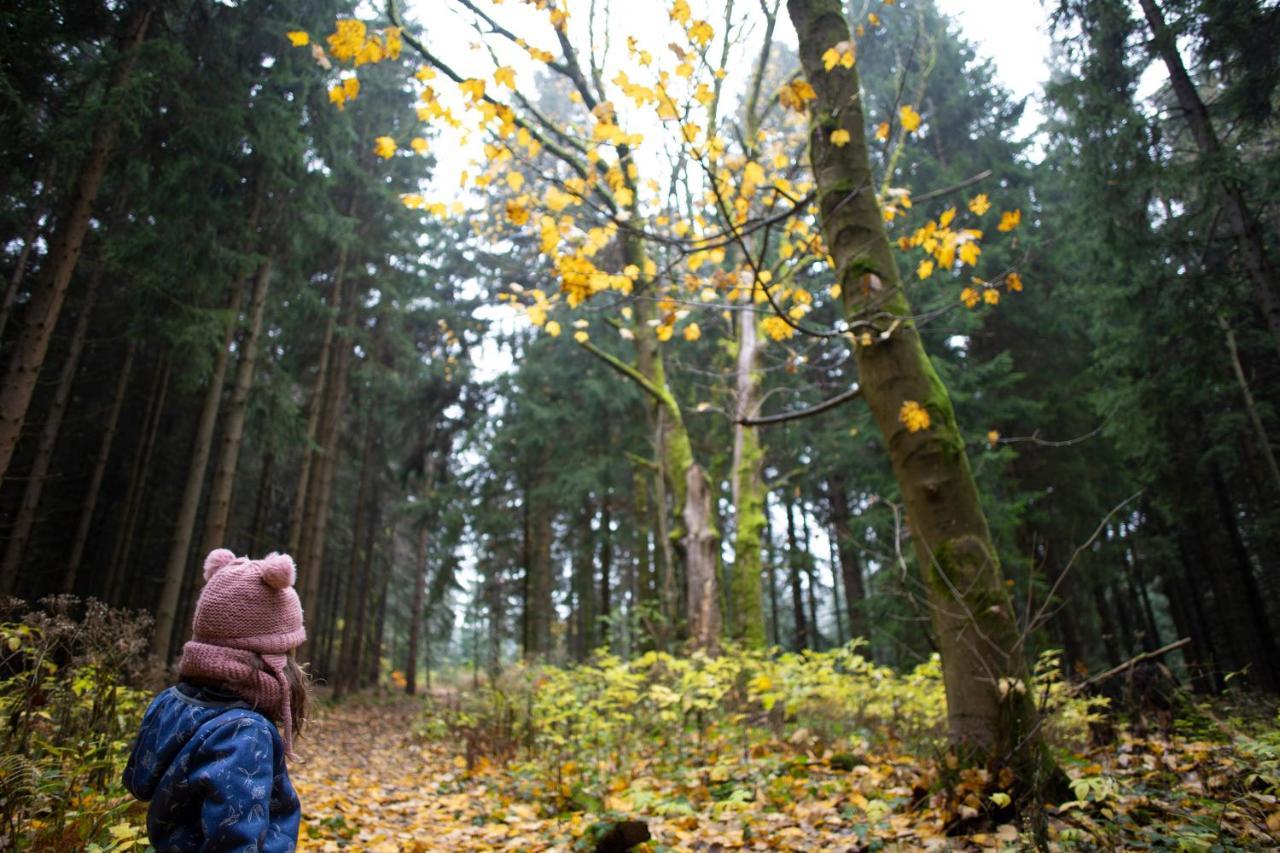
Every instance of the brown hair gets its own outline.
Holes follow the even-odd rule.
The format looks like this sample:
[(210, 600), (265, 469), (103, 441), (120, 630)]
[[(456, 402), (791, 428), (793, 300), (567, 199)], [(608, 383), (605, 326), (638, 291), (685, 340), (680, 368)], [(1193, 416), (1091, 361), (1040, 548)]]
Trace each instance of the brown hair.
[(300, 736), (307, 721), (307, 714), (311, 700), (311, 689), (312, 681), (310, 675), (296, 660), (294, 653), (289, 653), (284, 671), (290, 694), (291, 722), (294, 737)]

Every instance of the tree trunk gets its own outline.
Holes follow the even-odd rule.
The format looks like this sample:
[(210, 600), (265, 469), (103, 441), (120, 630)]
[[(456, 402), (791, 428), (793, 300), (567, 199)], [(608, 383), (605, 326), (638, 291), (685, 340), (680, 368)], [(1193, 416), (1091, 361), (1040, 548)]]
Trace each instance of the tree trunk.
[(765, 524), (764, 513), (763, 451), (760, 444), (758, 429), (737, 422), (758, 415), (761, 377), (758, 367), (759, 348), (757, 319), (748, 296), (747, 304), (738, 313), (738, 327), (736, 382), (736, 403), (732, 468), (732, 495), (735, 513), (734, 560), (729, 586), (732, 604), (730, 637), (748, 648), (762, 647), (765, 643), (762, 589), (762, 533)]
[(596, 512), (589, 495), (584, 502), (578, 534), (577, 551), (573, 564), (572, 587), (576, 601), (574, 612), (576, 628), (574, 639), (574, 656), (579, 661), (584, 661), (595, 645), (595, 627), (596, 617), (593, 555), (595, 550), (591, 535), (591, 522)]
[(92, 272), (82, 306), (71, 336), (67, 353), (41, 434), (37, 449), (15, 520), (10, 532), (0, 569), (0, 595), (10, 595), (14, 590), (23, 558), (35, 521), (44, 486), (47, 481), (58, 437), (87, 337), (88, 327), (100, 287), (103, 273), (100, 262)]
[(299, 553), (302, 543), (302, 537), (309, 521), (307, 510), (314, 500), (310, 487), (316, 457), (315, 450), (321, 418), (325, 406), (335, 335), (339, 320), (344, 311), (342, 290), (348, 253), (345, 245), (340, 251), (327, 307), (328, 315), (318, 358), (315, 382), (309, 402), (300, 478), (291, 513), (287, 547), (290, 553)]
[(249, 553), (254, 554), (260, 553), (265, 530), (267, 507), (272, 491), (272, 481), (276, 455), (269, 447), (263, 453), (258, 486), (250, 529)]
[[(851, 36), (839, 0), (787, 0), (806, 77), (817, 93), (811, 108), (810, 152), (824, 236), (837, 270), (847, 319), (854, 330), (875, 329), (879, 334), (871, 346), (854, 346), (860, 385), (888, 449), (895, 478), (905, 503), (941, 654), (951, 739), (973, 762), (1012, 765), (1024, 789), (1035, 793), (1063, 789), (1064, 779), (1044, 745), (1014, 614), (947, 391), (933, 368), (914, 325), (874, 192), (857, 67), (824, 69), (823, 53)], [(899, 418), (904, 402), (916, 401), (931, 415), (932, 426), (912, 433)], [(850, 142), (841, 148), (829, 139), (835, 129), (847, 130)]]
[(187, 581), (188, 558), (208, 462), (212, 447), (213, 435), (222, 396), (223, 385), (243, 295), (244, 281), (237, 281), (232, 287), (228, 308), (228, 318), (222, 339), (216, 351), (212, 373), (209, 379), (199, 420), (183, 495), (167, 560), (163, 586), (156, 612), (153, 651), (159, 660), (167, 664), (170, 659), (180, 596)]
[(352, 539), (350, 551), (344, 602), (341, 611), (343, 615), (343, 627), (340, 656), (334, 680), (334, 698), (339, 700), (349, 687), (357, 658), (351, 654), (356, 643), (355, 610), (362, 583), (357, 574), (363, 562), (359, 546), (362, 518), (367, 528), (372, 529), (372, 513), (366, 513), (366, 505), (370, 489), (371, 469), (370, 461), (373, 445), (374, 431), (371, 427), (370, 418), (366, 417), (361, 455), (359, 484), (352, 519)]
[(107, 466), (118, 429), (122, 410), (137, 348), (136, 339), (130, 338), (127, 344), (123, 361), (118, 372), (117, 382), (108, 416), (86, 493), (81, 502), (79, 518), (72, 542), (72, 548), (61, 584), (61, 592), (68, 594), (74, 593), (79, 570), (88, 541), (90, 529)]
[(228, 522), (238, 460), (244, 433), (244, 427), (256, 364), (258, 341), (261, 331), (271, 273), (272, 261), (268, 259), (260, 264), (255, 276), (250, 306), (249, 323), (240, 343), (237, 370), (224, 421), (220, 449), (208, 500), (204, 529), (202, 553), (206, 553), (220, 547), (228, 547)]
[[(0, 340), (3, 340), (12, 309), (25, 277), (32, 249), (39, 236), (41, 220), (45, 217), (47, 210), (35, 207), (27, 230), (23, 237), (23, 243), (14, 268), (0, 304)], [(56, 161), (51, 159), (45, 169), (41, 183), (41, 190), (46, 209), (52, 201), (53, 192), (51, 184), (56, 170)]]
[(710, 655), (718, 654), (721, 623), (717, 583), (716, 560), (718, 537), (712, 517), (711, 496), (703, 469), (696, 463), (688, 468), (685, 493), (687, 497), (684, 509), (685, 559), (689, 632), (694, 648)]
[(1259, 450), (1264, 458), (1274, 491), (1270, 503), (1280, 496), (1280, 470), (1267, 433), (1258, 410), (1240, 360), (1234, 332), (1224, 316), (1219, 315), (1218, 320), (1224, 335), (1234, 375), (1241, 392), (1249, 419), (1255, 433)]
[(611, 495), (606, 491), (603, 497), (600, 550), (600, 625), (603, 645), (613, 647), (611, 577), (613, 558), (612, 509)]
[(788, 566), (791, 590), (794, 632), (793, 637), (793, 650), (799, 651), (809, 646), (809, 636), (803, 595), (799, 547), (794, 516), (794, 499), (789, 497), (785, 504), (787, 524), (788, 552)]
[(102, 587), (104, 599), (115, 607), (120, 604), (120, 588), (125, 571), (125, 566), (132, 551), (141, 499), (150, 469), (150, 459), (155, 446), (164, 410), (172, 368), (172, 360), (167, 355), (155, 371), (155, 377), (147, 398), (148, 406), (128, 477), (128, 488), (118, 534), (113, 548), (107, 576)]
[[(353, 357), (352, 342), (345, 338), (338, 347), (332, 359), (330, 379), (326, 383), (327, 399), (319, 430), (320, 452), (313, 461), (310, 509), (307, 513), (301, 552), (303, 559), (299, 569), (302, 574), (302, 601), (305, 613), (313, 611), (318, 600), (330, 507), (351, 361)], [(345, 309), (346, 320), (340, 325), (350, 329), (354, 321), (356, 300), (354, 292)]]
[(121, 60), (106, 91), (108, 103), (95, 126), (88, 155), (77, 180), (71, 208), (50, 243), (51, 249), (40, 281), (35, 288), (25, 311), (24, 325), (0, 388), (0, 483), (7, 473), (58, 318), (88, 230), (94, 204), (114, 146), (121, 118), (120, 92), (129, 83), (153, 10), (153, 2), (139, 2), (130, 19), (120, 46)]
[(551, 652), (551, 627), (553, 615), (552, 592), (553, 584), (551, 558), (553, 513), (547, 501), (533, 498), (531, 489), (524, 497), (530, 503), (527, 537), (527, 556), (526, 571), (527, 593), (524, 618), (527, 626), (527, 637), (525, 655), (527, 660), (545, 660)]
[(843, 582), (850, 638), (870, 641), (870, 632), (866, 611), (866, 598), (862, 562), (852, 530), (846, 483), (843, 478), (832, 478), (829, 484), (829, 495), (835, 539), (840, 562), (841, 578)]
[(416, 678), (419, 658), (419, 648), (425, 600), (427, 570), (426, 566), (428, 539), (429, 534), (427, 525), (424, 521), (419, 531), (414, 569), (414, 588), (410, 613), (409, 642), (405, 668), (406, 692), (411, 695), (416, 694), (417, 684)]
[(802, 525), (803, 543), (803, 564), (806, 580), (808, 615), (808, 623), (813, 648), (821, 650), (823, 643), (818, 614), (817, 595), (818, 584), (808, 518), (803, 500), (799, 500), (797, 507)]
[(1153, 37), (1153, 43), (1169, 73), (1171, 85), (1196, 144), (1205, 161), (1200, 170), (1201, 174), (1215, 176), (1217, 193), (1234, 235), (1238, 255), (1254, 288), (1254, 296), (1269, 328), (1276, 348), (1280, 353), (1280, 296), (1275, 271), (1267, 256), (1262, 223), (1249, 207), (1241, 185), (1225, 160), (1229, 156), (1222, 146), (1205, 105), (1181, 58), (1174, 35), (1167, 27), (1157, 0), (1139, 0)]
[(771, 522), (768, 505), (768, 494), (766, 490), (763, 503), (765, 526), (765, 534), (764, 541), (765, 545), (766, 579), (769, 597), (770, 611), (771, 644), (775, 647), (781, 647), (780, 618), (779, 612), (780, 608), (778, 593), (776, 573), (776, 559)]

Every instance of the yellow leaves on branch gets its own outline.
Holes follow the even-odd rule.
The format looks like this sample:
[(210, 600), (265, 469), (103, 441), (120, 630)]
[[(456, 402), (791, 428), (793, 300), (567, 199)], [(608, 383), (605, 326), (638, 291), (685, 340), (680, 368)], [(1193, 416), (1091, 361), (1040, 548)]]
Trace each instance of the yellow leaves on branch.
[(360, 90), (360, 80), (353, 76), (344, 79), (339, 83), (330, 88), (328, 92), (329, 100), (340, 110), (344, 109), (346, 103), (356, 98)]
[(972, 287), (965, 287), (960, 294), (961, 301), (970, 309), (974, 308), (980, 301), (980, 296), (977, 290)]
[(787, 321), (776, 315), (771, 315), (766, 317), (762, 320), (760, 325), (762, 330), (774, 341), (780, 341), (789, 339), (795, 335), (795, 329)]
[(356, 65), (381, 62), (385, 59), (398, 59), (402, 49), (401, 30), (397, 27), (389, 27), (382, 30), (381, 35), (369, 34), (364, 22), (354, 19), (339, 19), (335, 26), (335, 32), (327, 37), (330, 55), (341, 61), (351, 61)]
[(817, 98), (816, 92), (808, 82), (802, 79), (797, 79), (781, 87), (779, 94), (779, 101), (784, 107), (799, 113), (807, 112), (807, 103)]
[(909, 400), (904, 402), (900, 408), (899, 417), (900, 422), (904, 424), (908, 431), (913, 433), (930, 428), (931, 420), (928, 410), (915, 401)]
[(921, 117), (911, 105), (903, 105), (899, 110), (899, 116), (902, 126), (906, 132), (910, 133), (918, 130), (922, 121)]
[(485, 93), (486, 84), (483, 80), (475, 78), (469, 78), (462, 81), (459, 85), (460, 90), (469, 97), (473, 103), (483, 100)]
[(515, 73), (514, 69), (508, 66), (503, 66), (498, 68), (494, 71), (493, 78), (496, 84), (505, 86), (509, 89), (514, 91), (516, 87), (515, 80)]
[(385, 159), (389, 159), (394, 156), (397, 150), (397, 145), (394, 139), (389, 136), (378, 136), (375, 141), (374, 154)]

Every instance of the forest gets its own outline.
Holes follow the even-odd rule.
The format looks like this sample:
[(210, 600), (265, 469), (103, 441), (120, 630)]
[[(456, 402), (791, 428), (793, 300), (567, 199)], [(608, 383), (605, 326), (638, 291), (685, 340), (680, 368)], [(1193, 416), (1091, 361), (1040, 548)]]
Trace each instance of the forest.
[[(316, 850), (1257, 850), (1280, 844), (1280, 351), (1280, 9), (1272, 0), (1029, 0), (1048, 45), (1042, 66), (1010, 68), (1014, 31), (976, 34), (938, 0), (7, 0), (0, 24), (0, 850), (148, 850), (147, 809), (119, 781), (147, 704), (176, 678), (212, 551), (292, 554), (308, 639), (296, 653), (314, 683), (312, 708), (290, 769), (302, 806), (301, 847)], [(1044, 81), (1029, 97), (1010, 90), (1010, 74)]]

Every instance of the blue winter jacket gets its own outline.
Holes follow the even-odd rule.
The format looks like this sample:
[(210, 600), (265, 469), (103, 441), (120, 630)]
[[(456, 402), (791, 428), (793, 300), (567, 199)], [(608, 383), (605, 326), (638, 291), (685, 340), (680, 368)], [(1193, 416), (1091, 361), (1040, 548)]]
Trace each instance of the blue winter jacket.
[(147, 824), (150, 840), (158, 853), (244, 851), (279, 853), (295, 849), (300, 821), (300, 804), (287, 774), (283, 742), (274, 724), (234, 696), (183, 683), (165, 690), (154, 699), (146, 713), (123, 777), (124, 785), (139, 799), (150, 802)]

